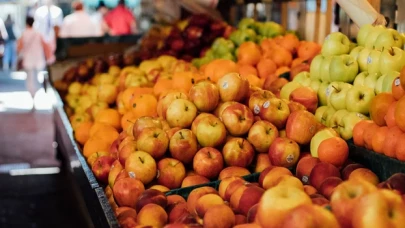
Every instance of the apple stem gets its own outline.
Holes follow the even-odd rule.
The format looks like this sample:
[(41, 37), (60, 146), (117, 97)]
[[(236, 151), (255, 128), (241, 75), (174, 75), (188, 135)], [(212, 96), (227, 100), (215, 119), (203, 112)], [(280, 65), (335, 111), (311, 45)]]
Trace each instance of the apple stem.
[(242, 140), (238, 142), (240, 148), (243, 148), (244, 140), (243, 138)]
[(134, 122), (128, 119), (127, 118), (127, 122), (134, 124), (136, 124)]
[(394, 50), (392, 46), (390, 49), (390, 53), (389, 51), (390, 55), (394, 56), (395, 52), (394, 54)]
[(207, 154), (208, 153), (209, 158), (212, 158), (210, 152), (208, 150)]
[(336, 91), (340, 92), (341, 90), (337, 88), (333, 85), (332, 86)]
[(138, 157), (142, 164), (144, 163), (144, 160), (140, 157)]
[(184, 137), (181, 131), (178, 133), (180, 134), (180, 138), (183, 139), (184, 139)]

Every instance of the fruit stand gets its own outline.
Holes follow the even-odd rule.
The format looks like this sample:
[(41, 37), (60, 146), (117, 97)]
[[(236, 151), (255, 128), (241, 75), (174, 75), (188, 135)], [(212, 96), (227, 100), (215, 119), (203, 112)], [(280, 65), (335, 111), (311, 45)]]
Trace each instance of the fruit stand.
[[(318, 29), (314, 30), (316, 41), (299, 39), (295, 32), (286, 30), (281, 24), (271, 21), (262, 22), (249, 18), (242, 18), (236, 26), (194, 14), (191, 18), (160, 30), (165, 33), (163, 39), (152, 42), (144, 37), (137, 48), (128, 53), (81, 58), (64, 65), (62, 70), (50, 70), (49, 89), (56, 94), (55, 115), (57, 143), (78, 183), (77, 189), (92, 221), (94, 227), (133, 227), (137, 225), (163, 227), (295, 227), (298, 223), (311, 224), (315, 227), (367, 227), (377, 223), (382, 227), (402, 227), (405, 221), (405, 121), (405, 115), (400, 110), (405, 107), (405, 36), (394, 29), (368, 24), (361, 26), (354, 43), (342, 32), (332, 32), (321, 39)], [(354, 216), (363, 217), (382, 209), (372, 203), (382, 201), (399, 214), (397, 219), (354, 219)], [(273, 212), (278, 218), (268, 218)], [(327, 15), (332, 12), (328, 3)], [(310, 214), (318, 216), (314, 222)], [(274, 205), (286, 205), (282, 209)]]

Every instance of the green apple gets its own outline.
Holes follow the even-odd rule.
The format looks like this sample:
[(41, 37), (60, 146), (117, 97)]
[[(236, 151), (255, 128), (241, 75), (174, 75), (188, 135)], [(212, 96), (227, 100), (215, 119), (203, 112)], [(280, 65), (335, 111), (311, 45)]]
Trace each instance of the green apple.
[(366, 72), (360, 72), (356, 77), (353, 83), (354, 86), (360, 86), (364, 85), (364, 81), (367, 76), (368, 76), (368, 72), (364, 71)]
[(351, 49), (350, 55), (357, 61), (358, 57), (360, 53), (364, 48), (363, 46), (359, 46), (355, 47), (352, 51)]
[(312, 156), (314, 157), (318, 157), (318, 149), (321, 142), (327, 139), (334, 137), (339, 137), (339, 135), (336, 131), (331, 128), (324, 128), (316, 133), (312, 138), (310, 144), (310, 151)]
[(351, 87), (353, 87), (351, 84), (342, 82), (332, 82), (329, 86), (329, 88), (331, 92), (328, 98), (328, 105), (332, 107), (336, 110), (346, 109), (346, 95), (348, 91)]
[(252, 18), (243, 18), (238, 24), (238, 28), (242, 30), (247, 29), (254, 29), (256, 28), (255, 24), (255, 20)]
[(322, 61), (319, 74), (320, 74), (320, 80), (323, 82), (331, 82), (329, 74), (330, 65), (332, 58), (333, 57), (324, 57), (324, 59)]
[(309, 80), (307, 79), (311, 80), (310, 73), (305, 71), (299, 73), (294, 77), (293, 81), (297, 82), (301, 84), (307, 80)]
[(233, 53), (235, 48), (235, 47), (234, 43), (230, 40), (225, 40), (227, 39), (220, 37), (222, 38), (217, 38), (213, 43), (211, 47), (211, 51), (212, 49), (215, 54), (215, 55), (220, 56), (224, 55), (228, 53)]
[(369, 113), (370, 104), (375, 96), (374, 90), (365, 86), (357, 86), (349, 89), (346, 95), (346, 109), (351, 112), (357, 112), (366, 115)]
[(380, 67), (379, 63), (382, 52), (377, 50), (373, 50), (371, 51), (370, 52), (367, 61), (367, 70), (370, 74), (375, 73), (380, 73)]
[(372, 49), (367, 48), (363, 48), (359, 53), (357, 60), (359, 67), (360, 72), (368, 71), (367, 70), (367, 63), (369, 55)]
[(318, 92), (320, 86), (322, 82), (319, 80), (312, 80), (309, 86), (310, 87), (316, 92)]
[(374, 45), (379, 35), (385, 31), (386, 29), (385, 27), (380, 25), (381, 26), (374, 26), (371, 31), (367, 34), (366, 42), (365, 43), (365, 47), (370, 49), (374, 49)]
[(380, 76), (377, 80), (376, 85), (375, 83), (375, 88), (374, 90), (375, 94), (379, 94), (382, 93), (383, 89), (383, 82), (386, 76), (387, 75), (384, 75)]
[(394, 29), (390, 28), (386, 29), (385, 30), (385, 31), (379, 34), (379, 35), (374, 43), (374, 48), (381, 51), (384, 49), (388, 49), (392, 47), (393, 47), (403, 48), (403, 40), (399, 32)]
[(322, 62), (324, 58), (322, 55), (316, 55), (311, 62), (310, 68), (310, 72), (311, 80), (319, 80), (321, 79), (320, 74), (320, 69)]
[(322, 123), (322, 118), (324, 113), (328, 108), (328, 106), (321, 106), (317, 108), (315, 112), (315, 119), (320, 123)]
[(359, 46), (355, 43), (354, 42), (350, 42), (350, 47), (349, 45), (350, 48), (349, 53), (351, 53), (351, 51), (357, 47)]
[(373, 28), (374, 27), (370, 24), (365, 24), (367, 25), (364, 25), (360, 28), (356, 39), (359, 46), (365, 46), (366, 40), (368, 35), (371, 31)]
[(333, 107), (329, 106), (328, 107), (323, 114), (322, 117), (321, 123), (325, 125), (326, 126), (331, 127), (327, 124), (329, 124), (330, 120), (331, 119), (333, 115), (336, 111)]
[(330, 34), (326, 37), (322, 46), (322, 50), (321, 51), (322, 55), (327, 56), (333, 56), (337, 55), (348, 54), (350, 51), (350, 46), (351, 42), (347, 36), (340, 32), (335, 32)]
[(392, 93), (392, 85), (395, 79), (400, 76), (400, 73), (396, 71), (391, 71), (387, 73), (385, 78), (383, 79), (382, 86), (382, 92), (385, 92)]
[(379, 73), (375, 73), (371, 74), (368, 74), (364, 81), (363, 85), (372, 89), (376, 89), (375, 88), (378, 78), (382, 75)]
[(347, 115), (343, 116), (339, 124), (339, 128), (338, 128), (340, 136), (344, 139), (347, 140), (351, 139), (353, 136), (353, 129), (356, 124), (362, 120), (368, 119), (368, 117), (360, 113), (353, 112), (349, 112)]
[(349, 113), (346, 109), (341, 109), (343, 110), (337, 110), (332, 116), (329, 121), (328, 126), (333, 129), (339, 133), (339, 128), (342, 118)]
[(290, 95), (292, 92), (293, 91), (298, 88), (302, 87), (304, 86), (295, 81), (291, 81), (284, 85), (280, 91), (280, 98), (283, 99), (289, 100)]
[(391, 71), (396, 71), (400, 72), (405, 65), (405, 51), (401, 49), (396, 47), (391, 47), (393, 48), (385, 49), (383, 50), (380, 59), (379, 63), (381, 74), (386, 74)]
[(325, 82), (322, 82), (319, 87), (318, 92), (319, 107), (320, 106), (328, 105), (327, 104), (327, 102), (329, 94), (330, 93), (328, 89), (329, 83)]
[(329, 76), (331, 81), (338, 81), (350, 83), (353, 82), (358, 73), (358, 64), (356, 60), (351, 56), (346, 54), (346, 55), (337, 56), (333, 56), (330, 65), (329, 72)]

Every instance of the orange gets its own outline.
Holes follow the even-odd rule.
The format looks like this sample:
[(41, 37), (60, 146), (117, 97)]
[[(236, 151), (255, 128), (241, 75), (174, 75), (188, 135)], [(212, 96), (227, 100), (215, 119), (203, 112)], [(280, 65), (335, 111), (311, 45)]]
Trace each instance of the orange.
[(277, 44), (274, 39), (269, 38), (267, 39), (263, 39), (260, 45), (261, 48), (263, 52), (271, 51), (270, 50), (276, 45), (277, 45)]
[(177, 72), (173, 74), (172, 83), (172, 88), (174, 89), (178, 89), (184, 91), (188, 93), (188, 92), (195, 82), (195, 73), (194, 73), (190, 71), (187, 71), (183, 72)]
[(392, 103), (391, 103), (384, 118), (387, 126), (391, 128), (392, 127), (397, 126), (396, 124), (395, 117), (395, 113), (397, 101), (396, 101)]
[(295, 53), (297, 50), (300, 44), (298, 37), (292, 34), (286, 34), (285, 36), (280, 38), (277, 42), (277, 39), (276, 41), (279, 45), (283, 47), (287, 50), (292, 53)]
[(261, 52), (260, 48), (256, 43), (249, 41), (250, 42), (245, 42), (241, 44), (238, 50), (237, 57), (239, 65), (240, 64), (255, 65), (260, 61), (261, 57)]
[(101, 129), (107, 128), (110, 127), (110, 128), (113, 127), (107, 124), (98, 122), (94, 122), (90, 129), (89, 130), (89, 135), (90, 137), (94, 136), (95, 133)]
[(83, 151), (83, 155), (87, 158), (92, 154), (101, 151), (109, 151), (111, 143), (107, 142), (100, 138), (96, 137), (91, 137), (91, 138), (87, 140), (88, 141), (84, 144)]
[(128, 112), (124, 114), (121, 119), (121, 126), (124, 131), (126, 131), (129, 125), (134, 124), (136, 120), (135, 116), (133, 112)]
[(372, 139), (374, 135), (379, 128), (379, 127), (376, 123), (372, 122), (369, 126), (368, 124), (364, 130), (363, 137), (364, 143), (364, 147), (370, 150), (372, 149)]
[(395, 121), (397, 126), (403, 131), (405, 131), (405, 97), (402, 97), (399, 101), (398, 99), (396, 106), (394, 115), (395, 117)]
[(278, 67), (286, 66), (290, 66), (292, 62), (292, 55), (289, 51), (282, 47), (278, 45), (276, 45), (275, 47), (274, 45), (272, 52), (275, 53), (269, 56), (274, 62)]
[(264, 87), (263, 86), (263, 82), (260, 78), (255, 75), (251, 74), (249, 74), (245, 76), (242, 76), (242, 78), (246, 78), (249, 82), (250, 85), (252, 86), (256, 86), (260, 88)]
[(258, 76), (258, 72), (255, 67), (251, 66), (252, 65), (243, 64), (241, 65), (239, 65), (239, 74), (243, 77), (249, 75), (253, 75)]
[(151, 117), (157, 116), (157, 100), (155, 96), (150, 94), (145, 94), (137, 96), (132, 100), (131, 110), (134, 114), (134, 118), (138, 118), (144, 116), (153, 116)]
[(301, 41), (299, 46), (297, 50), (297, 54), (299, 58), (302, 58), (306, 60), (309, 60), (313, 58), (318, 54), (321, 52), (321, 46), (318, 44), (314, 42), (305, 41)]
[(364, 134), (365, 130), (369, 125), (373, 124), (373, 121), (369, 120), (362, 120), (356, 124), (353, 129), (353, 140), (355, 145), (362, 147), (364, 147), (365, 142), (364, 141)]
[(397, 144), (400, 138), (400, 135), (404, 133), (396, 126), (391, 128), (388, 131), (384, 141), (383, 152), (386, 156), (394, 158), (396, 157), (396, 150)]
[(139, 95), (146, 94), (153, 94), (154, 91), (153, 88), (145, 87), (130, 87), (126, 89), (125, 89), (122, 94), (122, 99), (124, 106), (127, 110), (131, 108), (131, 102), (133, 98)]
[(405, 133), (404, 133), (400, 135), (397, 142), (395, 153), (397, 159), (401, 161), (405, 161)]
[(220, 59), (216, 59), (218, 60), (214, 60), (207, 64), (207, 65), (204, 70), (204, 75), (212, 81), (216, 83), (220, 78), (228, 73), (237, 72), (238, 72), (238, 65), (234, 62), (230, 60)]
[(279, 68), (278, 68), (275, 73), (277, 77), (278, 77), (285, 73), (290, 72), (290, 68), (286, 66), (284, 66)]
[(395, 99), (392, 94), (388, 93), (380, 93), (373, 98), (369, 107), (370, 117), (376, 124), (380, 126), (384, 126), (386, 125), (385, 118), (386, 114), (391, 103), (395, 102)]
[(153, 88), (154, 95), (157, 97), (158, 97), (164, 92), (168, 90), (172, 89), (173, 85), (173, 80), (170, 78), (159, 78), (155, 84)]
[(257, 66), (258, 74), (259, 72), (258, 76), (263, 79), (267, 78), (270, 74), (274, 73), (277, 69), (277, 67), (273, 60), (269, 59), (265, 59), (263, 58), (258, 62)]
[(385, 138), (388, 132), (389, 128), (386, 126), (382, 127), (380, 127), (376, 132), (372, 138), (372, 149), (377, 153), (383, 153), (383, 149)]
[(293, 60), (291, 64), (291, 68), (295, 68), (293, 67), (297, 66), (302, 63), (306, 61), (305, 59), (301, 58), (297, 58), (293, 59)]
[(329, 163), (336, 166), (337, 167), (341, 167), (346, 161), (348, 157), (349, 152), (349, 148), (346, 142), (346, 141), (339, 137), (332, 137), (321, 142), (318, 148), (318, 157), (320, 161)]
[(109, 125), (105, 124), (94, 126), (95, 124), (90, 128), (89, 135), (90, 138), (95, 137), (99, 138), (106, 142), (111, 144), (119, 135), (118, 131), (113, 127)]
[(121, 128), (121, 116), (117, 110), (113, 109), (103, 109), (98, 112), (95, 118), (95, 122), (98, 122), (107, 124), (113, 127), (118, 130)]
[(395, 99), (398, 100), (404, 96), (405, 95), (405, 91), (403, 87), (401, 86), (400, 79), (398, 76), (393, 82), (392, 85), (392, 93)]
[(93, 123), (91, 122), (82, 122), (84, 123), (79, 124), (75, 131), (74, 132), (74, 136), (77, 141), (82, 145), (84, 145), (87, 140), (89, 139), (90, 135), (90, 128), (92, 127)]

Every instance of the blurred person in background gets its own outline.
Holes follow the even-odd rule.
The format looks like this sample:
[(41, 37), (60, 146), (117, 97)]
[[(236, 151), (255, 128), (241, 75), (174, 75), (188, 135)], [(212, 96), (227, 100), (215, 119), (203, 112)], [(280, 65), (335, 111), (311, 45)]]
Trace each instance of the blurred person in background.
[(0, 56), (3, 56), (4, 58), (4, 48), (5, 50), (4, 45), (5, 42), (8, 38), (8, 34), (3, 20), (0, 17)]
[(47, 61), (52, 55), (51, 51), (48, 45), (40, 32), (33, 29), (34, 19), (31, 17), (27, 17), (26, 22), (26, 28), (23, 32), (22, 35), (18, 41), (17, 50), (21, 57), (22, 65), (23, 69), (27, 72), (26, 86), (32, 97), (33, 98), (40, 87), (38, 79), (38, 72), (44, 70)]
[(72, 6), (74, 12), (64, 18), (60, 31), (60, 37), (65, 38), (91, 37), (101, 36), (101, 32), (90, 16), (84, 9), (83, 3), (79, 1), (73, 1)]
[(29, 6), (27, 8), (27, 18), (28, 16), (33, 17), (35, 17), (35, 13), (38, 8), (39, 4), (38, 5), (38, 0), (33, 0)]
[(105, 22), (104, 20), (105, 14), (106, 16), (109, 11), (109, 10), (106, 6), (104, 2), (105, 1), (100, 1), (98, 7), (97, 5), (96, 12), (92, 15), (92, 19), (96, 26), (99, 34), (99, 36), (104, 36), (108, 31), (108, 26)]
[(15, 28), (15, 24), (11, 17), (10, 13), (6, 19), (4, 23), (8, 36), (8, 37), (5, 41), (3, 61), (3, 70), (7, 70), (11, 69), (12, 71), (16, 71), (17, 61), (16, 36)]
[[(43, 38), (48, 45), (52, 53), (54, 53), (56, 49), (56, 38), (58, 35), (60, 27), (63, 22), (63, 13), (60, 7), (54, 5), (52, 0), (44, 0), (45, 4), (41, 6), (35, 11), (34, 18), (35, 23), (34, 24), (34, 28), (42, 34)], [(48, 60), (51, 61), (55, 58), (54, 56)]]
[(105, 23), (108, 27), (108, 33), (113, 36), (127, 35), (139, 32), (137, 30), (136, 20), (133, 14), (125, 5), (125, 0), (119, 0), (118, 6), (109, 12), (107, 14), (104, 18)]

